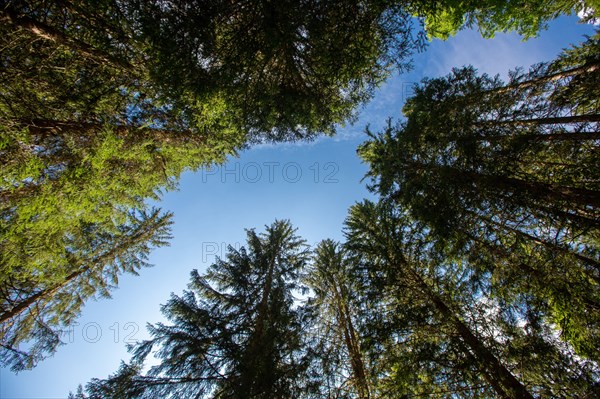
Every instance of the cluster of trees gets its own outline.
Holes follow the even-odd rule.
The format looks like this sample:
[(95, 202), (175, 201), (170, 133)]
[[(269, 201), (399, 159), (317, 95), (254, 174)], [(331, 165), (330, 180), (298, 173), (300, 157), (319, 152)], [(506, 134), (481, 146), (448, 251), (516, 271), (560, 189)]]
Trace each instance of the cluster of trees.
[[(147, 208), (148, 199), (158, 200), (163, 191), (173, 189), (181, 172), (225, 161), (228, 156), (254, 142), (308, 139), (319, 133), (333, 133), (336, 125), (352, 118), (355, 109), (390, 72), (393, 66), (406, 66), (410, 52), (421, 45), (411, 33), (412, 22), (405, 11), (386, 2), (312, 2), (150, 1), (10, 1), (0, 5), (0, 69), (0, 293), (0, 362), (16, 371), (32, 367), (46, 356), (53, 353), (60, 342), (61, 330), (75, 318), (86, 298), (107, 294), (106, 288), (116, 283), (116, 274), (139, 269), (148, 248), (166, 243), (170, 214)], [(120, 253), (131, 261), (108, 254)]]
[[(581, 45), (565, 51), (555, 61), (512, 72), (508, 83), (463, 67), (442, 78), (424, 80), (404, 107), (405, 120), (374, 135), (359, 148), (359, 154), (370, 165), (371, 190), (379, 195), (378, 202), (363, 201), (350, 208), (345, 224), (345, 244), (324, 240), (311, 252), (288, 222), (277, 221), (260, 234), (249, 230), (246, 248), (230, 248), (225, 260), (219, 260), (203, 275), (193, 271), (188, 292), (172, 298), (162, 309), (170, 323), (150, 326), (151, 340), (132, 345), (132, 360), (106, 379), (93, 379), (72, 398), (139, 398), (166, 397), (233, 398), (313, 398), (464, 397), (472, 398), (597, 397), (600, 393), (600, 236), (599, 124), (600, 32)], [(151, 353), (160, 361), (145, 372), (145, 361)]]
[[(189, 289), (180, 296), (174, 295), (161, 309), (171, 324), (150, 325), (151, 339), (131, 346), (133, 358), (107, 379), (94, 379), (71, 398), (249, 398), (376, 398), (426, 396), (437, 397), (493, 397), (510, 398), (557, 397), (595, 397), (600, 391), (597, 381), (600, 375), (597, 364), (576, 355), (570, 346), (560, 341), (534, 296), (524, 295), (517, 304), (489, 295), (490, 288), (466, 260), (448, 259), (421, 224), (389, 202), (374, 203), (366, 201), (352, 206), (345, 226), (346, 244), (324, 240), (312, 252), (287, 221), (276, 221), (262, 233), (247, 231), (247, 245), (238, 250), (230, 247), (225, 259), (218, 260), (204, 275), (192, 271)], [(153, 353), (159, 364), (145, 368), (146, 358)]]
[[(394, 220), (401, 239), (379, 254), (355, 245), (378, 241), (348, 238), (348, 244), (322, 243), (314, 261), (289, 225), (278, 221), (263, 235), (249, 233), (249, 248), (215, 265), (205, 277), (194, 274), (190, 293), (171, 301), (164, 309), (175, 325), (154, 327), (154, 340), (137, 348), (134, 359), (109, 380), (90, 384), (92, 395), (193, 395), (288, 397), (306, 394), (369, 397), (397, 392), (434, 393), (466, 391), (483, 395), (491, 391), (506, 397), (526, 397), (527, 393), (559, 392), (559, 384), (587, 393), (600, 344), (598, 230), (598, 41), (598, 36), (552, 63), (540, 65), (529, 73), (514, 72), (508, 85), (467, 68), (447, 78), (425, 82), (404, 109), (409, 121), (389, 128), (359, 150), (368, 163), (383, 204), (357, 206), (350, 215), (373, 208), (382, 213), (369, 222)], [(411, 52), (423, 48), (424, 32), (414, 29), (413, 15), (421, 19), (429, 36), (443, 38), (465, 27), (477, 26), (484, 35), (511, 29), (529, 37), (558, 15), (582, 8), (598, 9), (595, 1), (476, 2), (372, 1), (84, 1), (8, 0), (0, 6), (0, 361), (16, 371), (30, 368), (57, 349), (63, 333), (89, 298), (107, 296), (122, 272), (138, 273), (152, 248), (168, 244), (171, 215), (146, 204), (176, 186), (180, 173), (220, 162), (253, 142), (309, 139), (320, 133), (333, 134), (337, 125), (352, 120), (357, 109), (394, 68), (409, 68)], [(162, 345), (165, 363), (141, 375), (143, 360), (152, 347)], [(303, 283), (314, 294), (306, 307), (297, 304), (292, 294)], [(553, 371), (544, 370), (523, 349), (534, 344), (547, 349), (531, 351)], [(489, 319), (488, 333), (475, 330)], [(405, 368), (412, 360), (420, 372)], [(502, 341), (519, 342), (514, 348)]]
[(508, 302), (517, 301), (519, 296), (528, 294), (544, 305), (548, 319), (560, 328), (561, 336), (571, 343), (579, 354), (598, 361), (600, 342), (600, 166), (600, 113), (600, 34), (596, 34), (581, 46), (564, 52), (555, 62), (539, 64), (526, 74), (515, 70), (507, 84), (485, 75), (480, 76), (471, 68), (456, 69), (448, 77), (424, 81), (404, 107), (405, 121), (392, 125), (361, 146), (359, 153), (370, 166), (371, 186), (382, 198), (405, 210), (435, 237), (438, 244), (454, 255), (468, 260), (474, 270), (488, 281), (494, 296)]

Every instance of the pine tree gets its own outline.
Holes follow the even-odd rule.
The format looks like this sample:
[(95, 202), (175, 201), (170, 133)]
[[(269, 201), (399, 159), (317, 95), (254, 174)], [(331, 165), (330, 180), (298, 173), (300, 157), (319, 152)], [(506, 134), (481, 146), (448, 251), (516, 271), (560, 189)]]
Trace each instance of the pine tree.
[(541, 396), (561, 397), (568, 390), (570, 394), (583, 397), (592, 394), (597, 376), (596, 365), (577, 358), (570, 349), (558, 341), (531, 298), (523, 297), (508, 304), (490, 293), (489, 282), (473, 271), (468, 262), (448, 256), (424, 227), (391, 203), (374, 204), (367, 201), (351, 207), (346, 224), (347, 248), (356, 259), (353, 275), (357, 277), (358, 296), (372, 307), (372, 312), (365, 315), (363, 335), (373, 337), (367, 351), (377, 366), (373, 371), (378, 376), (377, 391), (383, 397), (409, 395), (432, 395), (438, 397), (498, 397), (509, 398)]
[[(361, 259), (363, 270), (384, 285), (379, 287), (384, 292), (390, 290), (386, 285), (394, 287), (398, 296), (406, 296), (409, 303), (422, 307), (419, 311), (429, 313), (429, 317), (425, 317), (433, 326), (416, 322), (416, 328), (433, 328), (433, 334), (442, 334), (439, 351), (453, 341), (459, 341), (459, 358), (454, 360), (453, 368), (460, 371), (467, 359), (473, 368), (464, 374), (474, 374), (472, 381), (457, 378), (457, 384), (465, 383), (477, 387), (484, 379), (498, 396), (505, 398), (533, 398), (531, 394), (515, 376), (512, 371), (503, 364), (484, 337), (474, 332), (473, 328), (464, 319), (459, 300), (442, 291), (439, 276), (444, 274), (445, 270), (441, 267), (435, 271), (437, 265), (433, 265), (434, 271), (427, 270), (431, 267), (426, 256), (421, 254), (424, 249), (424, 243), (418, 243), (418, 229), (415, 239), (406, 219), (392, 207), (378, 206), (367, 201), (352, 207), (345, 225), (349, 248)], [(442, 354), (449, 357), (449, 362), (458, 353)], [(430, 376), (432, 382), (445, 374), (440, 372), (440, 376)], [(460, 387), (450, 386), (456, 392), (460, 391)], [(435, 383), (431, 386), (427, 389), (435, 388)], [(439, 360), (434, 358), (425, 361)], [(416, 363), (410, 367), (418, 367)], [(408, 339), (400, 336), (399, 339)], [(451, 347), (451, 351), (457, 350)]]
[(372, 384), (365, 358), (362, 352), (362, 338), (359, 334), (358, 325), (361, 315), (358, 298), (353, 291), (352, 280), (350, 273), (349, 260), (341, 246), (330, 240), (324, 240), (317, 247), (315, 251), (315, 258), (307, 273), (306, 281), (314, 296), (309, 300), (309, 307), (313, 308), (316, 315), (315, 323), (318, 346), (318, 354), (317, 359), (322, 363), (323, 377), (332, 381), (326, 385), (328, 391), (325, 395), (331, 392), (341, 392), (333, 395), (340, 395), (346, 390), (353, 398), (366, 399), (371, 397)]
[(533, 295), (545, 303), (551, 321), (560, 328), (563, 338), (575, 346), (579, 354), (596, 360), (599, 335), (600, 272), (600, 188), (597, 183), (598, 169), (598, 97), (595, 83), (600, 77), (598, 66), (598, 35), (581, 46), (565, 52), (556, 61), (538, 65), (528, 73), (514, 72), (508, 85), (487, 75), (478, 76), (472, 68), (456, 70), (446, 78), (425, 80), (405, 106), (406, 121), (387, 128), (360, 149), (361, 155), (371, 166), (370, 174), (374, 179), (373, 189), (408, 211), (454, 251), (472, 259), (481, 273), (493, 273), (498, 292)]
[(120, 275), (125, 272), (136, 274), (139, 269), (149, 266), (146, 261), (151, 248), (167, 245), (172, 214), (162, 214), (157, 208), (147, 212), (128, 212), (127, 221), (110, 229), (105, 225), (99, 225), (82, 223), (79, 231), (72, 233), (67, 242), (63, 243), (61, 256), (52, 258), (53, 262), (44, 269), (33, 272), (27, 269), (27, 263), (3, 276), (0, 291), (0, 359), (3, 365), (9, 366), (15, 371), (32, 368), (37, 362), (54, 353), (62, 341), (63, 335), (79, 314), (84, 302), (90, 298), (109, 297), (111, 288), (116, 287)]
[[(192, 272), (189, 288), (181, 297), (173, 295), (162, 310), (172, 325), (159, 323), (150, 327), (152, 339), (134, 346), (132, 363), (123, 365), (116, 374), (105, 380), (94, 380), (86, 387), (90, 397), (148, 397), (279, 398), (298, 397), (302, 395), (308, 363), (304, 349), (302, 335), (304, 311), (294, 303), (294, 294), (298, 287), (299, 274), (309, 260), (309, 253), (303, 240), (298, 237), (288, 221), (276, 221), (260, 234), (252, 230), (247, 230), (247, 246), (239, 250), (229, 247), (226, 259), (218, 259), (203, 276), (196, 271)], [(141, 374), (141, 365), (152, 349), (161, 362), (151, 367), (146, 375)]]

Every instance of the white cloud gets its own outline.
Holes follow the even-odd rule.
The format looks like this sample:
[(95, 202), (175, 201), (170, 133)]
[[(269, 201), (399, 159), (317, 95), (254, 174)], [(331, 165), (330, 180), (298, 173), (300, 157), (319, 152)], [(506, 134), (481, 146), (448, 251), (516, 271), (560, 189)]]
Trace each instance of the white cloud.
[(540, 39), (533, 39), (523, 42), (520, 36), (513, 34), (497, 34), (494, 39), (483, 39), (478, 32), (471, 30), (459, 32), (456, 36), (445, 42), (435, 42), (431, 44), (435, 54), (429, 57), (424, 69), (425, 75), (430, 77), (447, 75), (453, 67), (461, 67), (467, 65), (472, 65), (480, 71), (492, 75), (500, 74), (502, 77), (506, 77), (508, 71), (520, 66), (528, 67), (532, 64), (551, 59), (554, 55), (548, 55), (544, 48), (540, 46)]

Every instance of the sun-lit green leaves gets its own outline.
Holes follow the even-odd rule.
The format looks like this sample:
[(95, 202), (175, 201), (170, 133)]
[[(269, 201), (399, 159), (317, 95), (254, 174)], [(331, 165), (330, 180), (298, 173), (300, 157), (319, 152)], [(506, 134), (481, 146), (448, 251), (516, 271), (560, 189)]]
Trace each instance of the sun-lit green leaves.
[(546, 28), (547, 23), (561, 15), (573, 14), (586, 9), (591, 17), (598, 12), (599, 6), (597, 0), (589, 0), (583, 1), (569, 0), (500, 1), (496, 0), (470, 1), (444, 1), (431, 4), (419, 1), (410, 1), (408, 7), (417, 16), (424, 18), (426, 31), (430, 38), (447, 39), (462, 29), (469, 28), (476, 28), (485, 38), (492, 38), (498, 32), (515, 31), (525, 38), (537, 36), (541, 29)]
[(110, 297), (110, 290), (116, 286), (121, 273), (136, 273), (143, 267), (148, 266), (147, 257), (152, 248), (168, 245), (171, 214), (161, 212), (157, 208), (148, 211), (122, 212), (119, 222), (92, 223), (80, 219), (78, 224), (71, 223), (69, 232), (60, 237), (60, 241), (40, 243), (39, 237), (33, 236), (30, 242), (3, 242), (12, 252), (0, 252), (3, 267), (12, 266), (9, 270), (3, 270), (0, 286), (0, 358), (1, 362), (16, 371), (32, 368), (38, 362), (56, 351), (69, 327), (78, 315), (85, 301), (91, 298)]

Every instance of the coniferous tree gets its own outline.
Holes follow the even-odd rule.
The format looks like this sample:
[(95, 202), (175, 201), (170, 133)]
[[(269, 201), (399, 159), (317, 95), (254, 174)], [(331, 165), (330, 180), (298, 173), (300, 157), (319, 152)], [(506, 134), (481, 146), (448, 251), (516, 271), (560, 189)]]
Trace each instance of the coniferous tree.
[[(294, 293), (298, 288), (299, 274), (309, 260), (309, 253), (303, 240), (298, 237), (289, 222), (277, 221), (260, 234), (251, 229), (247, 233), (247, 246), (239, 250), (230, 247), (226, 259), (218, 259), (203, 276), (196, 271), (192, 272), (189, 288), (182, 296), (173, 296), (163, 308), (164, 315), (174, 324), (166, 325), (161, 323), (149, 327), (152, 338), (135, 346), (131, 364), (123, 364), (117, 373), (105, 380), (93, 380), (86, 388), (91, 398), (148, 397), (278, 398), (299, 397), (310, 388), (303, 386), (308, 363), (303, 345), (303, 309), (294, 305)], [(145, 375), (140, 372), (143, 361), (154, 348), (160, 362)]]
[[(136, 111), (153, 108), (153, 117), (162, 114), (161, 120), (190, 126), (204, 112), (203, 105), (220, 99), (226, 103), (229, 121), (249, 139), (291, 140), (313, 136), (324, 131), (333, 132), (335, 124), (347, 121), (356, 106), (370, 96), (370, 92), (389, 72), (391, 64), (404, 65), (410, 52), (421, 45), (412, 37), (410, 15), (392, 2), (280, 2), (262, 1), (251, 3), (224, 1), (144, 1), (120, 2), (22, 1), (12, 0), (0, 10), (0, 16), (5, 24), (7, 55), (4, 59), (7, 68), (25, 72), (27, 85), (21, 86), (27, 100), (35, 99), (46, 108), (59, 104), (72, 85), (78, 94), (68, 104), (86, 101), (88, 107), (111, 96), (135, 107)], [(40, 87), (50, 89), (53, 97), (37, 96), (33, 90)], [(36, 77), (31, 66), (41, 66), (42, 74)], [(130, 113), (133, 107), (120, 109), (122, 114)], [(83, 86), (94, 89), (89, 93), (79, 90)]]
[[(0, 192), (0, 290), (12, 292), (14, 285), (27, 286), (34, 292), (54, 285), (56, 276), (66, 277), (72, 273), (74, 260), (64, 258), (69, 254), (90, 251), (87, 238), (106, 235), (113, 238), (112, 245), (120, 247), (119, 240), (127, 237), (119, 232), (122, 226), (140, 224), (135, 219), (136, 214), (157, 216), (155, 211), (148, 211), (144, 201), (148, 198), (158, 199), (161, 191), (174, 188), (178, 177), (183, 171), (224, 157), (227, 151), (210, 140), (202, 140), (172, 131), (152, 129), (129, 129), (106, 130), (91, 124), (64, 124), (57, 126), (48, 126), (38, 123), (12, 148), (6, 148), (7, 159), (3, 158), (3, 188)], [(69, 287), (74, 298), (88, 298), (78, 291), (82, 283)], [(78, 281), (91, 277), (87, 273), (78, 277)], [(158, 229), (163, 223), (148, 221)], [(20, 364), (35, 366), (37, 360)], [(37, 339), (22, 332), (28, 339)], [(47, 293), (58, 295), (54, 289)]]
[(323, 388), (328, 391), (323, 394), (335, 397), (353, 397), (364, 399), (372, 397), (372, 384), (362, 346), (362, 339), (357, 328), (361, 318), (360, 299), (354, 291), (348, 256), (340, 245), (330, 240), (323, 240), (315, 250), (315, 257), (311, 266), (308, 270), (306, 279), (308, 287), (312, 290), (313, 295), (309, 301), (308, 306), (313, 309), (316, 316), (314, 323), (316, 328), (318, 355), (316, 360), (321, 363), (324, 378), (328, 383), (322, 382)]
[(67, 276), (70, 270), (60, 258), (84, 224), (110, 230), (124, 222), (124, 210), (143, 210), (146, 198), (156, 199), (161, 190), (172, 189), (182, 171), (222, 162), (248, 142), (264, 140), (294, 140), (334, 131), (334, 125), (348, 121), (357, 105), (369, 97), (374, 87), (386, 77), (394, 63), (404, 65), (411, 50), (420, 45), (411, 37), (411, 21), (401, 8), (375, 2), (336, 2), (330, 3), (197, 1), (193, 2), (37, 1), (10, 0), (0, 5), (0, 167), (0, 284), (9, 292), (14, 281), (21, 281), (33, 290), (51, 285), (51, 270)]
[[(531, 394), (506, 365), (502, 363), (485, 338), (474, 332), (473, 326), (466, 323), (459, 299), (442, 291), (442, 276), (447, 271), (430, 264), (426, 254), (422, 254), (426, 243), (420, 243), (419, 230), (413, 232), (401, 213), (388, 206), (364, 202), (351, 208), (346, 224), (347, 244), (350, 249), (360, 260), (362, 273), (365, 277), (363, 284), (372, 290), (383, 292), (392, 292), (392, 297), (379, 300), (382, 308), (392, 311), (384, 315), (385, 325), (399, 322), (391, 315), (399, 297), (402, 308), (398, 308), (398, 319), (413, 316), (414, 312), (419, 312), (420, 316), (408, 321), (408, 328), (388, 331), (391, 336), (387, 341), (388, 345), (399, 339), (401, 345), (405, 345), (404, 350), (425, 350), (425, 356), (417, 352), (404, 369), (394, 368), (390, 377), (398, 380), (393, 383), (396, 394), (423, 393), (436, 394), (436, 381), (441, 379), (443, 390), (460, 392), (463, 383), (479, 392), (482, 381), (488, 382), (480, 392), (494, 392), (501, 398), (533, 398)], [(421, 373), (426, 374), (424, 388), (417, 377)], [(373, 345), (385, 345), (386, 341), (379, 338)], [(427, 349), (421, 349), (418, 344), (422, 338)], [(466, 364), (470, 364), (469, 369), (463, 370)], [(411, 376), (413, 380), (401, 381)], [(429, 330), (424, 334), (420, 329)], [(426, 392), (418, 392), (423, 387)]]
[(27, 270), (31, 262), (24, 261), (21, 266), (15, 266), (10, 274), (3, 274), (0, 292), (0, 359), (3, 365), (9, 366), (15, 371), (31, 368), (39, 361), (54, 353), (62, 341), (63, 335), (79, 314), (82, 306), (88, 298), (109, 297), (111, 288), (117, 286), (119, 275), (126, 272), (136, 274), (143, 267), (149, 266), (146, 261), (151, 248), (168, 245), (171, 214), (162, 214), (157, 208), (149, 211), (129, 212), (125, 215), (126, 221), (114, 227), (81, 222), (79, 231), (73, 231), (62, 245), (60, 256), (54, 256), (51, 263), (41, 270)]
[(480, 278), (463, 259), (448, 257), (422, 226), (392, 204), (363, 202), (352, 207), (346, 223), (347, 247), (357, 260), (355, 264), (359, 296), (372, 305), (372, 313), (365, 312), (364, 335), (373, 337), (367, 351), (375, 359), (376, 391), (382, 397), (409, 395), (432, 395), (438, 397), (497, 397), (510, 398), (542, 396), (559, 397), (569, 394), (584, 397), (592, 394), (598, 371), (596, 365), (581, 360), (558, 341), (529, 298), (522, 298), (518, 304), (508, 304), (493, 296), (486, 281)]
[(396, 203), (425, 225), (456, 254), (470, 258), (473, 268), (482, 273), (492, 273), (496, 292), (507, 297), (526, 293), (540, 299), (552, 322), (560, 328), (563, 338), (571, 343), (581, 355), (598, 360), (596, 350), (600, 336), (600, 257), (600, 188), (598, 184), (598, 111), (597, 81), (600, 75), (598, 56), (598, 35), (581, 46), (565, 52), (555, 62), (537, 65), (529, 73), (513, 72), (509, 84), (485, 75), (478, 76), (472, 68), (456, 70), (446, 78), (425, 80), (405, 106), (406, 121), (389, 127), (360, 148), (361, 156), (370, 164), (374, 190)]

